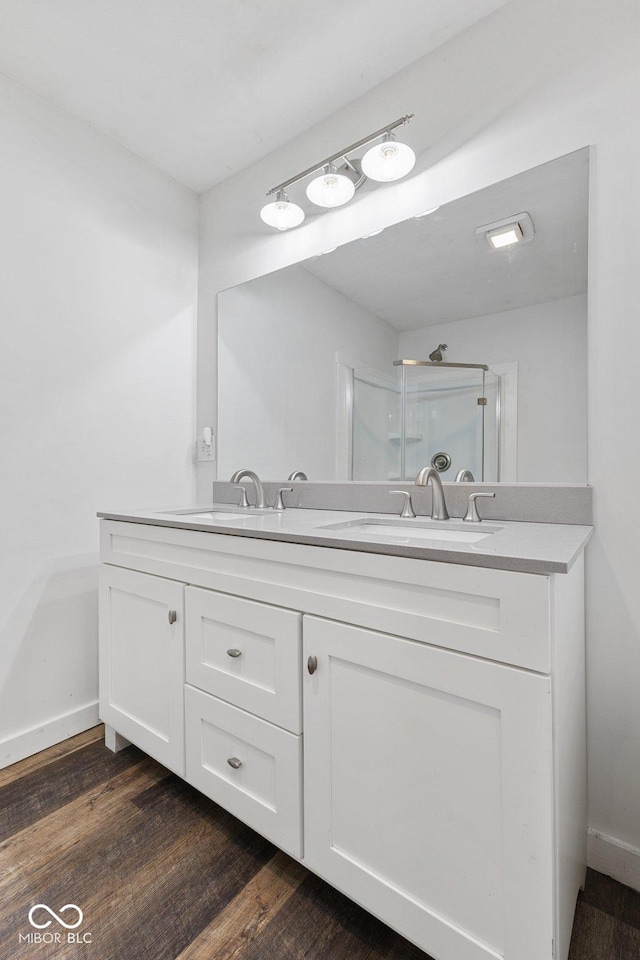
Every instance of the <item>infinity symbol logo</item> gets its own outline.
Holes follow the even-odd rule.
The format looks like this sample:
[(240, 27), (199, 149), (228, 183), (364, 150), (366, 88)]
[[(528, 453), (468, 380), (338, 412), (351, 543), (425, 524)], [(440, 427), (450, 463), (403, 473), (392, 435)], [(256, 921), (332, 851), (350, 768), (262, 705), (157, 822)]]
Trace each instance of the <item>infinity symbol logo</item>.
[(60, 908), (60, 915), (69, 910), (73, 910), (77, 912), (78, 918), (75, 923), (67, 923), (46, 904), (36, 904), (29, 910), (28, 919), (31, 925), (38, 929), (43, 929), (51, 926), (52, 920), (47, 920), (43, 923), (37, 923), (33, 918), (33, 914), (39, 909), (45, 911), (63, 927), (70, 930), (75, 929), (83, 922), (83, 911), (76, 905), (72, 904), (68, 904)]

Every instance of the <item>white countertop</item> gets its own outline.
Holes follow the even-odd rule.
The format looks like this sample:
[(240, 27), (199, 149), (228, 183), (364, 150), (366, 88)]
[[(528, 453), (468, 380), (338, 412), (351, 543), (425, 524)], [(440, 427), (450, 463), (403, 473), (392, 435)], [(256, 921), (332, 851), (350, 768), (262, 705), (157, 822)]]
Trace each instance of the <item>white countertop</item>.
[[(241, 515), (231, 504), (208, 505), (159, 511), (99, 512), (98, 516), (105, 519), (163, 526), (221, 534), (298, 543), (326, 547), (540, 574), (566, 573), (583, 550), (593, 531), (591, 526), (568, 524), (519, 522), (495, 520), (467, 524), (456, 518), (446, 521), (431, 521), (427, 516), (405, 521), (394, 515), (328, 510), (298, 509), (251, 511)], [(448, 535), (484, 535), (472, 543), (444, 539)], [(419, 530), (429, 526), (428, 537), (436, 537), (439, 530), (445, 532), (442, 539), (419, 540)], [(221, 512), (211, 518), (200, 515), (217, 510), (230, 512), (228, 517)], [(367, 520), (375, 521), (364, 530), (357, 524)], [(385, 525), (392, 523), (394, 530), (385, 532)]]

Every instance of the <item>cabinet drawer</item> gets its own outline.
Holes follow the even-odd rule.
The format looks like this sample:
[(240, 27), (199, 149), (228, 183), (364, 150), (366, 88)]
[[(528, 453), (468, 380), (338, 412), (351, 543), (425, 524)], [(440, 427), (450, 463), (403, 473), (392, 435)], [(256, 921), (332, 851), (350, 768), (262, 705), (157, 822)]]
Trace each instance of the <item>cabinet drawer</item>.
[(192, 685), (297, 734), (301, 733), (301, 614), (269, 605), (192, 587), (186, 589), (186, 680)]
[(189, 783), (287, 852), (297, 857), (302, 857), (302, 818), (301, 801), (302, 737), (297, 736), (187, 685), (185, 689), (186, 751), (186, 778)]

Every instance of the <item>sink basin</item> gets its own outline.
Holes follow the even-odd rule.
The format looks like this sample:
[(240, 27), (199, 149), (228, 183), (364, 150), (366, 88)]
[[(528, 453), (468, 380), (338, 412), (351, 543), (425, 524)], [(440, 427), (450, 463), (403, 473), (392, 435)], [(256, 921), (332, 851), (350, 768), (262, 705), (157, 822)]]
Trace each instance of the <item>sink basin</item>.
[(481, 540), (497, 532), (503, 528), (484, 524), (479, 529), (445, 521), (431, 521), (364, 518), (357, 520), (325, 525), (318, 529), (326, 529), (350, 531), (357, 535), (390, 537), (397, 539), (425, 542), (429, 541), (471, 543)]
[(242, 513), (242, 514), (229, 511), (223, 511), (213, 510), (215, 511), (195, 512), (189, 512), (188, 516), (193, 519), (221, 520), (225, 521), (241, 519), (245, 519), (248, 514)]
[(273, 511), (261, 510), (253, 508), (244, 509), (230, 506), (227, 508), (223, 506), (216, 506), (209, 510), (205, 509), (193, 509), (173, 511), (164, 511), (164, 515), (181, 516), (187, 516), (193, 519), (199, 519), (227, 521), (244, 519), (254, 516), (262, 516)]

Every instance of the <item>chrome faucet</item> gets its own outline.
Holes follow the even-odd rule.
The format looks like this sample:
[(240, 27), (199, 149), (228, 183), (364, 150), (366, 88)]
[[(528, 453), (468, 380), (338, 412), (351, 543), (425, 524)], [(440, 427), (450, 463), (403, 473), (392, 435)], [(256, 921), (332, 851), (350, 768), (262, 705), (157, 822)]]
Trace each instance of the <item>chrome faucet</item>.
[(437, 471), (431, 467), (424, 467), (419, 473), (415, 482), (417, 486), (428, 486), (431, 482), (432, 490), (432, 513), (431, 518), (437, 520), (446, 520), (450, 519), (447, 509), (441, 480)]
[(238, 470), (230, 478), (230, 483), (238, 484), (243, 479), (249, 479), (254, 483), (256, 494), (256, 502), (255, 507), (264, 509), (267, 505), (265, 500), (264, 489), (262, 483), (256, 473), (250, 470)]
[(303, 481), (307, 481), (308, 479), (307, 475), (301, 470), (296, 470), (288, 477), (288, 481), (294, 481), (298, 480)]

